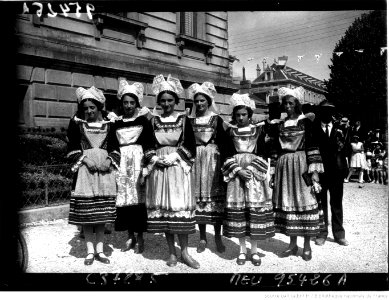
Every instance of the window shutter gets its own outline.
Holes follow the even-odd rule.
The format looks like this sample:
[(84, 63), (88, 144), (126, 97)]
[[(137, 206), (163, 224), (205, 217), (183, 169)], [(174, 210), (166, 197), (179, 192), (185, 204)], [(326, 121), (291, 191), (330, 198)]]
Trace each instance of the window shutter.
[(197, 12), (196, 23), (197, 23), (196, 26), (197, 31), (196, 36), (199, 39), (206, 40), (206, 16), (205, 12)]
[(181, 34), (200, 39), (206, 40), (205, 35), (206, 37), (206, 16), (204, 12), (180, 12), (179, 15), (179, 26), (180, 24), (179, 33)]
[(185, 18), (185, 22), (184, 26), (185, 34), (189, 36), (193, 36), (193, 13), (191, 12), (185, 12), (184, 14)]

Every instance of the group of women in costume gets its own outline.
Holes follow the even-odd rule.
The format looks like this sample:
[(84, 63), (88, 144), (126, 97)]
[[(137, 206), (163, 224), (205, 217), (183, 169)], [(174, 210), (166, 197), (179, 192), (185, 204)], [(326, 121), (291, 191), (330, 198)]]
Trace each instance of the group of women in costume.
[[(311, 260), (310, 237), (317, 235), (321, 224), (320, 211), (315, 194), (320, 189), (318, 173), (323, 172), (320, 154), (311, 130), (312, 122), (302, 114), (299, 100), (303, 93), (302, 88), (293, 89), (283, 88), (279, 90), (288, 117), (284, 120), (274, 120), (266, 124), (251, 122), (256, 103), (246, 94), (233, 94), (230, 100), (233, 109), (231, 122), (227, 123), (217, 114), (214, 102), (216, 91), (213, 83), (192, 84), (188, 89), (188, 96), (194, 102), (191, 114), (177, 112), (175, 108), (179, 101), (180, 94), (184, 91), (179, 79), (159, 75), (154, 78), (152, 89), (161, 111), (151, 113), (146, 107), (142, 107), (143, 85), (138, 83), (129, 84), (125, 79), (120, 81), (117, 96), (120, 101), (121, 116), (110, 120), (103, 108), (105, 100), (103, 93), (94, 87), (88, 89), (78, 88), (76, 92), (79, 105), (77, 114), (71, 119), (68, 130), (69, 147), (67, 156), (72, 163), (72, 170), (76, 173), (70, 205), (69, 223), (83, 226), (88, 255), (83, 263), (90, 265), (95, 259), (106, 264), (111, 263), (103, 252), (104, 228), (105, 223), (114, 223), (117, 231), (128, 231), (128, 239), (121, 251), (134, 249), (135, 253), (142, 253), (145, 248), (143, 233), (164, 233), (169, 251), (168, 265), (172, 267), (178, 263), (174, 239), (177, 234), (181, 250), (181, 261), (196, 270), (200, 265), (188, 252), (188, 235), (197, 232), (194, 225), (198, 224), (200, 236), (197, 252), (202, 253), (207, 247), (206, 224), (214, 225), (216, 251), (223, 252), (227, 249), (222, 241), (222, 236), (239, 239), (240, 251), (236, 261), (240, 266), (250, 260), (256, 267), (262, 263), (256, 242), (273, 237), (276, 231), (290, 236), (290, 245), (280, 256), (298, 255), (297, 236), (304, 236), (303, 260)], [(249, 257), (246, 245), (246, 237), (250, 238), (251, 252)]]

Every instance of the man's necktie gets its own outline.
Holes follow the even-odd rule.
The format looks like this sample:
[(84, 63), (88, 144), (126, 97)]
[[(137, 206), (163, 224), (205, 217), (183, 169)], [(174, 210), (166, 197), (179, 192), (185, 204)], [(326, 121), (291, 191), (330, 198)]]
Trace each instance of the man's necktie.
[(329, 132), (329, 127), (328, 129), (329, 125), (327, 123), (326, 128), (326, 136), (329, 138), (330, 137)]

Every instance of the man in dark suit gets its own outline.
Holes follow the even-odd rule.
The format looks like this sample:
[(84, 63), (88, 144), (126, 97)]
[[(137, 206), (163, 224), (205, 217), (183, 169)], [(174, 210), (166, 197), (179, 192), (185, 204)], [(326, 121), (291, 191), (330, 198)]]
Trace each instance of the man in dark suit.
[(327, 100), (323, 100), (319, 105), (318, 110), (318, 115), (315, 121), (314, 130), (314, 134), (317, 138), (320, 152), (324, 167), (324, 173), (320, 174), (320, 182), (322, 186), (322, 190), (318, 197), (324, 212), (325, 224), (325, 228), (316, 238), (315, 244), (320, 246), (325, 244), (328, 234), (328, 206), (327, 195), (329, 190), (330, 197), (331, 213), (332, 215), (331, 220), (333, 236), (336, 242), (341, 245), (346, 246), (349, 244), (345, 238), (345, 231), (343, 227), (343, 208), (342, 204), (343, 196), (343, 180), (347, 173), (347, 165), (345, 151), (345, 142), (342, 130), (333, 124), (333, 116), (335, 113), (335, 106)]

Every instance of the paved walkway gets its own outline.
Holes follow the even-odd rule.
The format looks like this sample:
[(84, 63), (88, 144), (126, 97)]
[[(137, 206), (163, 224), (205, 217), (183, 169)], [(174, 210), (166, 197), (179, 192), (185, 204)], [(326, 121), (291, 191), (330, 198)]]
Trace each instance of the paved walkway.
[[(267, 242), (263, 241), (259, 243), (259, 251), (263, 254), (261, 267), (254, 267), (249, 261), (243, 266), (238, 266), (235, 261), (239, 251), (238, 240), (223, 238), (227, 251), (222, 254), (216, 252), (213, 240), (213, 230), (212, 226), (207, 226), (209, 248), (204, 252), (198, 255), (196, 248), (199, 238), (198, 232), (190, 236), (189, 243), (189, 252), (201, 265), (200, 270), (194, 270), (181, 263), (173, 268), (168, 267), (166, 263), (168, 251), (164, 235), (145, 234), (145, 252), (141, 254), (135, 254), (131, 251), (125, 253), (119, 252), (126, 238), (125, 233), (113, 231), (111, 235), (106, 235), (106, 246), (105, 250), (111, 261), (111, 265), (105, 265), (95, 261), (93, 265), (87, 267), (83, 263), (86, 252), (84, 240), (79, 238), (76, 226), (69, 225), (66, 219), (26, 225), (22, 231), (26, 238), (29, 250), (29, 266), (26, 272), (73, 273), (156, 273), (160, 272), (197, 273), (304, 273), (355, 273), (388, 273), (388, 186), (371, 183), (360, 189), (357, 183), (349, 183), (345, 185), (344, 200), (344, 221), (346, 232), (346, 237), (350, 243), (348, 247), (341, 246), (334, 242), (331, 233), (325, 245), (320, 247), (312, 242), (313, 258), (309, 263), (301, 259), (303, 241), (302, 237), (298, 239), (299, 249), (298, 255), (286, 258), (279, 258), (278, 254), (287, 247), (289, 238), (283, 235), (278, 234)], [(251, 244), (247, 243), (248, 249)]]

